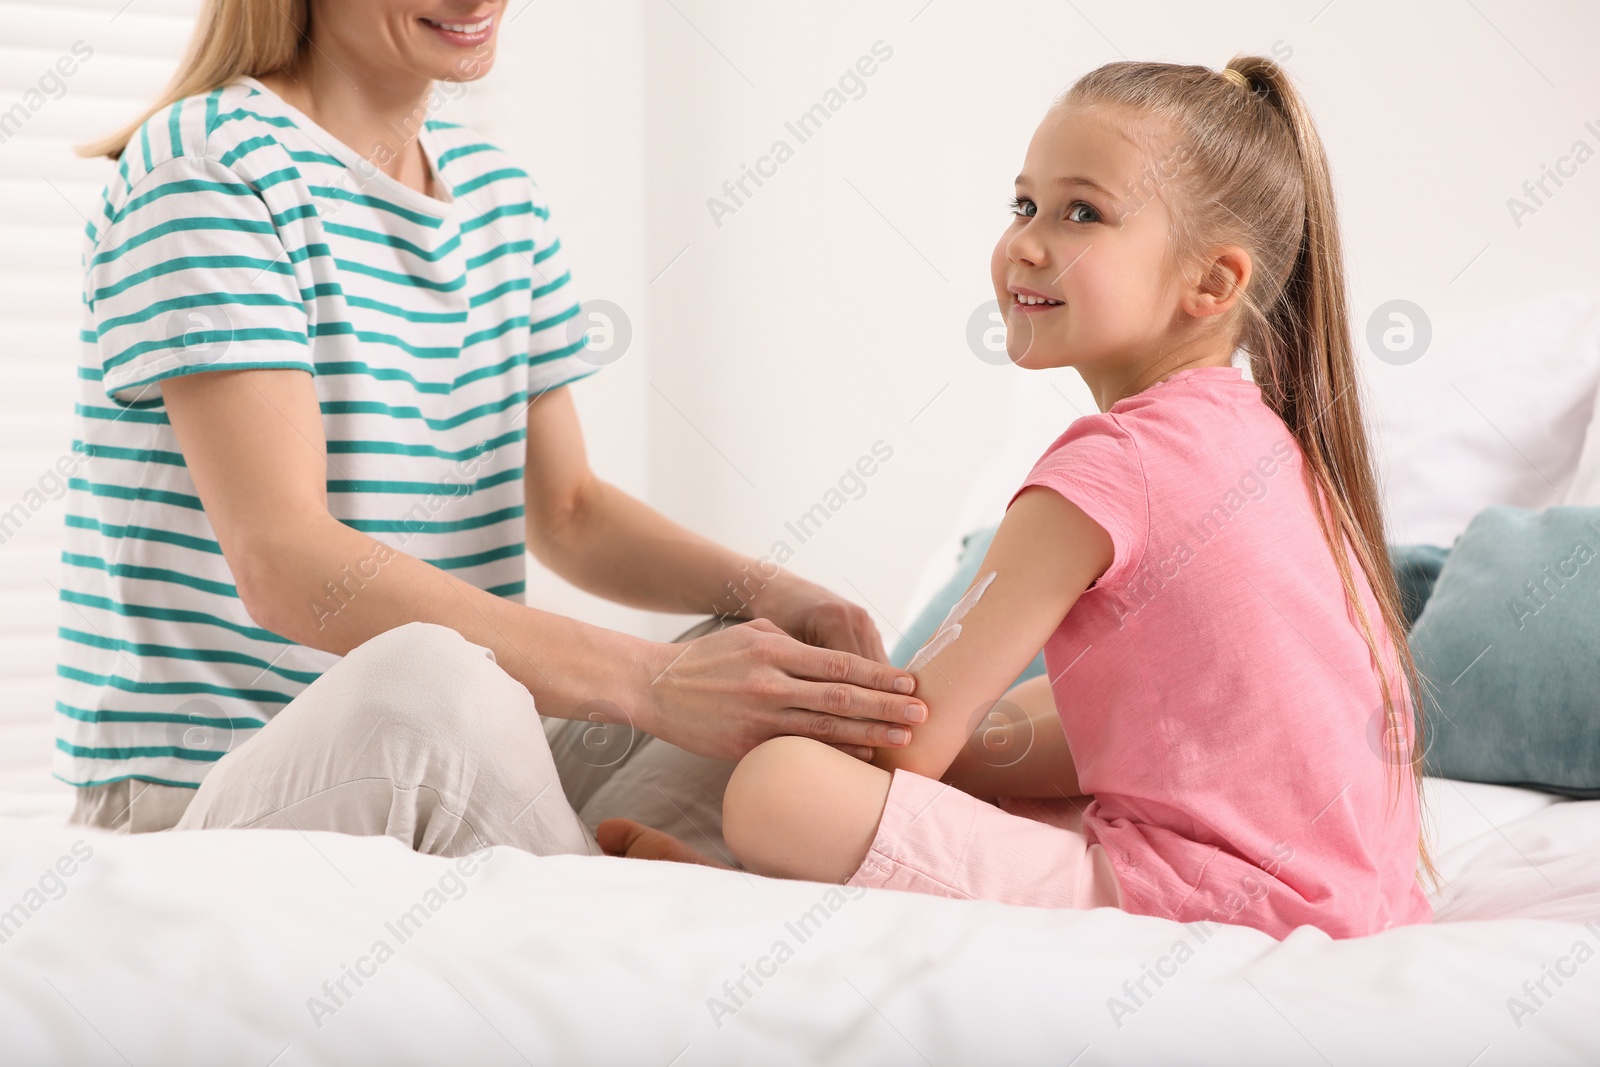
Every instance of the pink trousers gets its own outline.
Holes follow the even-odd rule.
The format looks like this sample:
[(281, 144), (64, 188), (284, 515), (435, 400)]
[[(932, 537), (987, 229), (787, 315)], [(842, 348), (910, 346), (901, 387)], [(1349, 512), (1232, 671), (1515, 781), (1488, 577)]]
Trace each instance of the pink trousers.
[(895, 770), (882, 819), (867, 855), (847, 885), (905, 890), (963, 899), (982, 899), (1023, 906), (1082, 909), (1122, 906), (1121, 893), (1107, 852), (1083, 836), (1080, 804), (1087, 804), (1086, 798), (1000, 798), (998, 807), (922, 775)]

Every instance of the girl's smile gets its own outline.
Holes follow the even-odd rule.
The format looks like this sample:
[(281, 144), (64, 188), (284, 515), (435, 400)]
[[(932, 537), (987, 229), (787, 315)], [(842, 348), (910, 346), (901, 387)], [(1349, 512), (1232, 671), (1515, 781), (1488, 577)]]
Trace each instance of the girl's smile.
[(1036, 290), (1020, 286), (1010, 286), (1009, 290), (1013, 297), (1011, 309), (1026, 314), (1042, 314), (1059, 307), (1064, 307), (1064, 301), (1044, 294)]

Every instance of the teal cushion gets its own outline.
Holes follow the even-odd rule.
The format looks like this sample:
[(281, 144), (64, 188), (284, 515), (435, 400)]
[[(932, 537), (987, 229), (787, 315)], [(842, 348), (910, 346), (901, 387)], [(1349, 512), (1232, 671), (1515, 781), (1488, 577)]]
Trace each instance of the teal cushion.
[[(932, 598), (897, 642), (891, 655), (894, 665), (903, 667), (934, 634), (957, 602), (973, 581), (998, 528), (994, 526), (972, 532), (964, 538), (955, 572)], [(1019, 682), (1044, 673), (1045, 668), (1042, 650), (1015, 681)]]
[(1415, 624), (1432, 592), (1450, 549), (1431, 545), (1390, 545), (1388, 551), (1390, 562), (1400, 590), (1406, 630), (1410, 630)]
[(1557, 507), (1539, 511), (1495, 505), (1477, 514), (1452, 546), (1409, 637), (1418, 668), (1427, 681), (1425, 764), (1429, 774), (1456, 779), (1527, 787), (1577, 797), (1600, 798), (1600, 578), (1600, 507)]

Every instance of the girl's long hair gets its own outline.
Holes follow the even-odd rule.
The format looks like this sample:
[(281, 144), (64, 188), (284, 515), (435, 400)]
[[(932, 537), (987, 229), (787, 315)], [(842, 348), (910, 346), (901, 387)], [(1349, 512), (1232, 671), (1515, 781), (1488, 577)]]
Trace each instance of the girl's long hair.
[[(1126, 109), (1157, 121), (1157, 129), (1175, 136), (1180, 162), (1155, 180), (1171, 186), (1174, 259), (1192, 264), (1206, 248), (1233, 243), (1249, 251), (1255, 267), (1239, 305), (1243, 311), (1238, 339), (1265, 400), (1293, 433), (1305, 457), (1305, 475), (1321, 530), (1342, 578), (1347, 600), (1366, 641), (1383, 693), (1379, 754), (1395, 771), (1395, 801), (1408, 784), (1421, 814), (1425, 721), (1418, 711), (1423, 682), (1409, 648), (1399, 588), (1389, 558), (1377, 477), (1366, 432), (1345, 288), (1340, 235), (1328, 161), (1308, 110), (1283, 68), (1267, 57), (1238, 55), (1227, 64), (1246, 84), (1203, 66), (1130, 61), (1109, 63), (1080, 78), (1058, 103)], [(1350, 545), (1380, 610), (1385, 651), (1365, 610), (1341, 541)], [(1398, 706), (1384, 651), (1392, 652), (1413, 696), (1405, 708)], [(1422, 831), (1417, 846), (1422, 870), (1437, 885), (1438, 875)]]
[(242, 75), (261, 76), (296, 66), (307, 44), (310, 27), (310, 0), (207, 0), (178, 70), (154, 103), (134, 121), (110, 136), (76, 147), (78, 156), (118, 159), (146, 119), (179, 100), (212, 91)]

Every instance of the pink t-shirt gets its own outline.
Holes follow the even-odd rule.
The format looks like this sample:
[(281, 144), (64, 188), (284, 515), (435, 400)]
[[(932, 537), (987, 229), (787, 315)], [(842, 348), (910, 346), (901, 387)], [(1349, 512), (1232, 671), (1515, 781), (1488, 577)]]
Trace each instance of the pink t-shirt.
[[(1304, 923), (1341, 938), (1432, 919), (1431, 907), (1416, 880), (1418, 817), (1407, 767), (1395, 797), (1395, 748), (1386, 744), (1379, 679), (1313, 512), (1298, 443), (1239, 368), (1185, 369), (1100, 413), (1080, 418), (1042, 456), (1024, 483), (1058, 490), (1104, 528), (1115, 546), (1112, 565), (1080, 598), (1044, 647), (1053, 690), (1084, 793), (1094, 797), (1084, 816), (1085, 835), (1110, 852), (1127, 910), (1186, 922), (1206, 920), (1252, 926), (1280, 938)], [(1350, 565), (1399, 699), (1407, 692), (1370, 589), (1352, 552)]]

